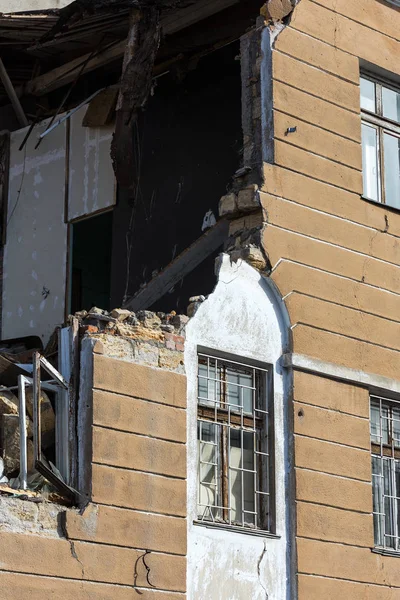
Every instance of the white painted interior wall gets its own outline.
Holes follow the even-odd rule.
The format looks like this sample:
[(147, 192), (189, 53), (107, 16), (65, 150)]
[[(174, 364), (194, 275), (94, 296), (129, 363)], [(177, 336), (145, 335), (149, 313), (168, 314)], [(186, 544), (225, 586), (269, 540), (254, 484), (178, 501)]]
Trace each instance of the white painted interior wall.
[(45, 130), (49, 121), (45, 121), (34, 128), (23, 150), (18, 150), (29, 128), (13, 132), (11, 136), (7, 237), (4, 252), (3, 275), (3, 298), (2, 339), (38, 334), (46, 343), (56, 324), (63, 322), (66, 273), (67, 226), (64, 222), (66, 131), (65, 123), (56, 128), (52, 133), (44, 138), (38, 149), (34, 150), (39, 134)]
[(52, 9), (60, 9), (72, 3), (73, 0), (0, 0), (0, 12), (7, 13), (31, 11), (38, 11)]
[[(43, 139), (38, 149), (34, 149), (39, 135), (48, 125), (48, 120), (36, 125), (23, 150), (19, 152), (19, 147), (27, 132), (27, 127), (11, 133), (10, 165), (7, 238), (5, 247), (3, 268), (2, 339), (31, 335), (38, 335), (46, 344), (56, 325), (63, 324), (65, 311), (65, 294), (67, 278), (67, 224), (65, 220), (66, 139), (67, 133), (66, 121), (58, 126)], [(112, 206), (115, 202), (115, 181), (109, 152), (111, 139), (110, 128), (83, 128), (81, 125), (86, 106), (73, 115), (70, 139), (70, 170), (73, 174), (70, 180), (71, 188), (68, 195), (68, 213), (71, 218), (88, 216), (100, 209)]]
[[(188, 381), (188, 466), (188, 600), (288, 600), (292, 591), (290, 587), (289, 518), (287, 507), (288, 477), (288, 442), (285, 430), (288, 382), (284, 378), (280, 360), (283, 353), (287, 351), (287, 336), (289, 324), (285, 318), (286, 313), (282, 303), (269, 283), (254, 269), (243, 261), (231, 263), (229, 256), (223, 255), (216, 288), (189, 322), (186, 333), (185, 365)], [(197, 511), (197, 352), (199, 347), (226, 353), (242, 359), (251, 359), (273, 366), (275, 426), (276, 516), (277, 538), (272, 538), (196, 524)]]
[(69, 221), (87, 215), (115, 204), (116, 187), (110, 154), (112, 135), (114, 130), (114, 126), (105, 126), (100, 128), (82, 127), (82, 121), (88, 108), (84, 106), (72, 115), (70, 119), (70, 154), (69, 177)]

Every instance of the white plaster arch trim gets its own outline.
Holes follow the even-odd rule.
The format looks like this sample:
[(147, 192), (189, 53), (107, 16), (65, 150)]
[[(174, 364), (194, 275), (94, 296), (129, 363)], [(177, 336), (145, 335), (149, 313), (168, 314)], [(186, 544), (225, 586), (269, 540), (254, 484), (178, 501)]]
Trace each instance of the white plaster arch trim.
[[(188, 407), (187, 411), (188, 445), (188, 600), (285, 600), (290, 598), (291, 590), (289, 523), (290, 519), (287, 501), (289, 494), (289, 476), (290, 472), (287, 403), (290, 382), (286, 379), (290, 374), (282, 366), (281, 357), (288, 349), (290, 324), (284, 303), (272, 283), (244, 261), (232, 262), (228, 255), (224, 254), (220, 257), (217, 284), (212, 294), (201, 305), (186, 328), (185, 363), (188, 385)], [(218, 351), (243, 360), (255, 361), (272, 367), (274, 390), (276, 531), (278, 537), (273, 538), (196, 525), (197, 475), (197, 353), (199, 348)]]

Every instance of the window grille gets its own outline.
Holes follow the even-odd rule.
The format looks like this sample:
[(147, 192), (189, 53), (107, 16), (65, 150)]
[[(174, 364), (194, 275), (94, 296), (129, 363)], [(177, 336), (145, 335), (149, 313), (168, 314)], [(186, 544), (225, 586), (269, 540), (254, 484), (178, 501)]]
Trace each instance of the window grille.
[(362, 75), (360, 82), (361, 109), (362, 119), (362, 145), (363, 167), (363, 196), (374, 201), (385, 203), (396, 208), (400, 208), (400, 89), (388, 84), (383, 83), (367, 75)]
[(223, 523), (233, 526), (271, 531), (271, 510), (270, 487), (271, 471), (270, 438), (268, 434), (269, 416), (267, 397), (267, 381), (268, 371), (237, 362), (200, 354), (198, 360), (198, 516), (199, 520), (217, 523)]
[(370, 422), (371, 440), (372, 465), (373, 503), (374, 529), (374, 538), (376, 546), (400, 552), (400, 402), (386, 399), (376, 396), (371, 396), (371, 418)]

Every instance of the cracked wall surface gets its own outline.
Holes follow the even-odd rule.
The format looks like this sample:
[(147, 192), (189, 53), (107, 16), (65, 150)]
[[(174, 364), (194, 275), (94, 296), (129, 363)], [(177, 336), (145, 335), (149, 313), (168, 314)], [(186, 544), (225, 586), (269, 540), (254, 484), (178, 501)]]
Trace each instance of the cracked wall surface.
[[(298, 600), (381, 597), (393, 600), (400, 595), (397, 558), (374, 554), (369, 427), (369, 389), (359, 380), (360, 375), (379, 381), (383, 376), (398, 386), (400, 315), (400, 258), (398, 250), (400, 231), (400, 212), (362, 199), (362, 163), (359, 77), (361, 67), (399, 81), (400, 11), (387, 3), (370, 0), (348, 2), (344, 0), (301, 0), (272, 43), (274, 162), (264, 165), (264, 182), (259, 192), (263, 213), (262, 244), (270, 265), (270, 275), (283, 297), (290, 317), (293, 352), (313, 362), (306, 373), (294, 369), (293, 414), (296, 468), (298, 591)], [(340, 370), (349, 368), (348, 384), (337, 382)], [(329, 365), (329, 378), (319, 376), (324, 365)]]
[[(90, 496), (81, 510), (14, 498), (0, 498), (0, 538), (3, 552), (0, 562), (1, 599), (10, 600), (29, 592), (30, 598), (125, 600), (137, 594), (145, 600), (181, 600), (186, 594), (186, 376), (182, 374), (183, 352), (175, 349), (183, 339), (173, 325), (164, 325), (175, 331), (161, 331), (161, 336), (151, 327), (162, 323), (156, 314), (145, 312), (147, 323), (134, 329), (126, 325), (122, 335), (132, 350), (138, 341), (137, 352), (126, 353), (126, 346), (116, 344), (117, 333), (100, 333), (98, 327), (87, 326), (83, 349), (83, 377), (87, 386), (81, 386), (81, 410), (85, 402), (86, 421), (79, 430), (85, 437), (87, 466), (86, 477), (90, 482)], [(151, 349), (164, 352), (161, 363), (150, 358)], [(173, 340), (174, 350), (168, 348)]]

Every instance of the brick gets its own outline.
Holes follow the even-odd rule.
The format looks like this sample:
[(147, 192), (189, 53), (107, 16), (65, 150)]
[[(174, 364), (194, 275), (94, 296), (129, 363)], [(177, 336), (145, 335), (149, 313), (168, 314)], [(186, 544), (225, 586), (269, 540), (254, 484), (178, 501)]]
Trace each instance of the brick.
[(292, 116), (316, 125), (334, 133), (355, 141), (360, 143), (361, 137), (360, 115), (337, 106), (319, 97), (315, 97), (303, 91), (290, 86), (277, 80), (274, 84), (274, 107), (284, 113), (290, 106), (290, 112)]
[(399, 596), (399, 588), (389, 588), (373, 585), (361, 585), (357, 583), (350, 582), (312, 576), (302, 575), (298, 579), (298, 600), (305, 600), (336, 600), (339, 598), (344, 598), (354, 600), (398, 600)]
[(320, 98), (324, 99), (341, 107), (346, 108), (359, 114), (360, 108), (360, 104), (359, 85), (351, 82), (346, 81), (332, 74), (327, 73), (315, 67), (282, 53), (275, 51), (273, 54), (273, 75), (275, 79)]
[(148, 514), (120, 508), (104, 506), (89, 505), (82, 515), (74, 511), (66, 512), (66, 530), (70, 540), (92, 541), (126, 547), (137, 547), (157, 551), (182, 555), (186, 555), (186, 519), (153, 514)]
[(362, 177), (361, 172), (329, 160), (325, 157), (321, 157), (282, 141), (276, 139), (275, 146), (275, 162), (279, 165), (305, 174), (312, 177), (354, 192), (361, 195), (362, 193)]
[(296, 401), (314, 405), (337, 411), (351, 414), (369, 419), (370, 413), (369, 392), (367, 389), (318, 376), (312, 374), (299, 371), (294, 371), (294, 397)]
[(109, 358), (98, 355), (94, 355), (94, 384), (95, 388), (150, 400), (174, 406), (186, 407), (186, 376), (163, 370)]
[[(275, 139), (279, 139), (283, 141), (288, 141), (293, 145), (356, 169), (362, 170), (362, 155), (360, 143), (356, 142), (322, 129), (312, 124), (301, 121), (287, 114), (274, 110), (274, 131)], [(296, 127), (296, 132), (288, 134), (287, 131), (294, 123)]]
[(371, 455), (369, 450), (361, 450), (356, 448), (341, 446), (337, 444), (304, 437), (295, 435), (295, 462), (296, 466), (345, 477), (349, 477), (364, 481), (371, 482)]
[(226, 195), (222, 196), (219, 202), (219, 215), (222, 216), (229, 215), (237, 212), (237, 198), (235, 193), (231, 193)]
[(398, 557), (384, 556), (371, 552), (369, 548), (360, 548), (313, 540), (303, 539), (297, 539), (297, 545), (299, 564), (299, 571), (303, 573), (319, 575), (326, 577), (341, 578), (359, 582), (383, 585), (390, 585), (400, 587), (400, 571), (398, 567)]
[(366, 547), (371, 548), (374, 543), (372, 515), (322, 506), (307, 502), (297, 501), (297, 534), (302, 537), (310, 538)]
[(186, 477), (186, 445), (143, 436), (97, 427), (93, 427), (93, 460), (102, 464), (139, 470), (152, 473), (184, 478)]
[(368, 514), (372, 513), (372, 485), (366, 482), (356, 481), (322, 473), (300, 469), (296, 469), (296, 496), (298, 500), (302, 500), (328, 506), (358, 511), (363, 512)]
[(177, 516), (186, 516), (186, 484), (184, 480), (159, 476), (146, 473), (137, 472), (95, 464), (92, 468), (92, 498), (94, 502), (116, 506), (124, 508), (129, 508)]
[(93, 391), (93, 424), (120, 430), (178, 442), (186, 442), (186, 414), (184, 410), (169, 406), (98, 390)]
[[(135, 593), (131, 585), (126, 587), (107, 584), (67, 580), (59, 577), (51, 578), (21, 574), (0, 572), (0, 583), (2, 600), (14, 600), (18, 597), (27, 597), (31, 600), (48, 600), (75, 600), (79, 599), (92, 600), (132, 600), (132, 594)], [(159, 592), (155, 590), (141, 590), (141, 600), (184, 600), (186, 595), (172, 592)]]

